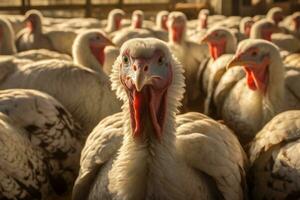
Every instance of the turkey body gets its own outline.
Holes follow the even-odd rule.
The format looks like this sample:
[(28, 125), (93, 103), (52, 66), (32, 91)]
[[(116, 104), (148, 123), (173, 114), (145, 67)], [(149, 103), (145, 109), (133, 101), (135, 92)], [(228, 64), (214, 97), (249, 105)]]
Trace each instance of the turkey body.
[[(5, 132), (9, 146), (5, 146), (1, 151), (3, 160), (1, 160), (1, 173), (4, 177), (1, 177), (1, 184), (7, 184), (5, 188), (1, 188), (1, 193), (10, 196), (15, 196), (16, 199), (23, 199), (27, 196), (33, 199), (46, 199), (50, 196), (56, 197), (69, 193), (78, 169), (78, 163), (83, 142), (80, 127), (75, 124), (71, 116), (62, 105), (49, 95), (33, 90), (13, 89), (15, 90), (4, 90), (0, 91), (0, 108), (1, 116), (5, 115), (11, 123), (12, 127), (6, 126), (14, 131), (11, 136), (9, 129), (2, 131)], [(8, 142), (12, 140), (15, 144)], [(26, 180), (26, 176), (31, 177)], [(13, 149), (17, 149), (15, 153)], [(11, 197), (8, 199), (15, 199)], [(19, 197), (14, 195), (20, 195)]]
[[(199, 113), (188, 113), (176, 116), (184, 91), (184, 79), (182, 67), (173, 56), (165, 43), (157, 39), (151, 38), (147, 39), (133, 39), (123, 44), (119, 55), (114, 65), (111, 77), (113, 89), (117, 92), (118, 97), (124, 101), (123, 111), (103, 119), (89, 136), (83, 149), (80, 163), (81, 168), (73, 190), (73, 200), (86, 199), (92, 200), (101, 199), (212, 199), (243, 199), (245, 186), (245, 172), (247, 164), (247, 159), (237, 139), (227, 127)], [(131, 64), (137, 67), (132, 69), (138, 71), (137, 78), (131, 77)], [(159, 96), (161, 91), (167, 91), (167, 95)], [(151, 75), (153, 82), (148, 79), (148, 70)], [(145, 76), (148, 81), (144, 82), (141, 78)], [(154, 113), (152, 109), (158, 109)], [(143, 85), (141, 89), (139, 83)]]
[(21, 88), (26, 89), (35, 89), (49, 94), (54, 97), (64, 105), (70, 112), (74, 118), (83, 128), (84, 134), (88, 134), (102, 118), (120, 110), (120, 103), (116, 98), (110, 87), (108, 77), (102, 76), (92, 70), (76, 65), (71, 62), (52, 59), (54, 60), (45, 60), (20, 66), (13, 69), (9, 66), (3, 66), (2, 71), (7, 73), (3, 77), (0, 88), (5, 89)]
[(299, 128), (300, 112), (297, 110), (282, 112), (276, 116), (268, 123), (261, 130), (252, 141), (249, 153), (251, 161), (251, 167), (250, 174), (252, 186), (251, 189), (251, 194), (253, 198), (258, 199), (299, 199), (299, 184), (300, 178), (298, 168), (299, 170), (299, 155), (295, 152), (298, 152), (300, 147), (299, 144), (300, 137), (299, 132)]

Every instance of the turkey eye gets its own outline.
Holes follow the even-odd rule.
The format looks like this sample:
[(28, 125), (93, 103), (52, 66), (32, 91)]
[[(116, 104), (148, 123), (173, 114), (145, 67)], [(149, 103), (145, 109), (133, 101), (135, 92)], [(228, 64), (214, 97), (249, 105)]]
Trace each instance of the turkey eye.
[(96, 37), (97, 40), (100, 40), (100, 36), (98, 34)]
[(158, 63), (160, 65), (162, 65), (164, 60), (165, 59), (161, 56), (160, 58), (159, 56)]
[(124, 57), (122, 59), (124, 64), (128, 64), (129, 60), (130, 59), (126, 56), (122, 56)]
[(255, 57), (257, 54), (256, 50), (255, 52), (254, 50), (251, 54), (251, 56)]

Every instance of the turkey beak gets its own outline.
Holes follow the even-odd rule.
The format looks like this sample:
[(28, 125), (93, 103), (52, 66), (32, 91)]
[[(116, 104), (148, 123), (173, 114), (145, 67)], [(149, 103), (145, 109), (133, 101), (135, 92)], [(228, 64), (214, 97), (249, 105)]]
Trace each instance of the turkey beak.
[(135, 72), (135, 76), (133, 80), (135, 86), (137, 91), (140, 92), (143, 88), (148, 82), (148, 77), (147, 73), (149, 66), (145, 63), (139, 62), (141, 63), (134, 63), (133, 68)]
[(239, 56), (234, 56), (232, 60), (227, 64), (226, 69), (227, 70), (233, 67), (241, 66), (242, 64), (242, 66), (246, 63), (243, 61), (241, 61)]
[(25, 23), (28, 21), (29, 21), (29, 16), (26, 17), (20, 22)]
[(206, 43), (209, 41), (209, 35), (207, 35), (203, 36), (200, 40), (200, 43), (203, 43), (201, 44)]
[(110, 39), (106, 38), (105, 43), (107, 46), (116, 46)]

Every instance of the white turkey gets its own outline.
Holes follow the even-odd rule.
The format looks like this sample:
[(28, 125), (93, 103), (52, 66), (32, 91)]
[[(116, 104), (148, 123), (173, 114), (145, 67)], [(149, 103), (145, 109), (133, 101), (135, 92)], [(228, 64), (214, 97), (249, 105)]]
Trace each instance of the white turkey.
[(7, 20), (0, 18), (0, 55), (9, 55), (14, 54), (17, 52), (15, 44), (15, 41), (14, 32), (11, 25)]
[(287, 51), (291, 53), (296, 52), (300, 50), (300, 40), (295, 37), (291, 34), (279, 33), (279, 29), (275, 24), (270, 21), (266, 19), (264, 19), (254, 23), (252, 28), (251, 29), (250, 38), (260, 39), (264, 39), (272, 42), (282, 49)]
[(119, 49), (114, 47), (114, 45), (105, 35), (102, 31), (98, 30), (89, 30), (83, 32), (79, 34), (74, 41), (72, 51), (73, 58), (75, 64), (78, 64), (94, 70), (95, 71), (101, 73), (106, 72), (104, 73), (110, 74), (111, 68), (115, 59), (119, 53)]
[(201, 39), (204, 35), (206, 32), (208, 28), (208, 18), (210, 11), (206, 9), (203, 9), (199, 11), (197, 23), (197, 27), (193, 27), (192, 29), (187, 32), (189, 40), (193, 41), (194, 42), (199, 43)]
[(300, 141), (300, 110), (294, 110), (292, 111), (288, 111), (281, 113), (276, 116), (268, 123), (264, 127), (256, 136), (251, 143), (249, 154), (251, 162), (250, 181), (252, 185), (251, 190), (251, 195), (253, 199), (261, 200), (264, 199), (300, 199), (299, 189), (300, 191), (300, 175), (299, 171), (300, 165), (299, 161)]
[(186, 92), (183, 105), (183, 111), (201, 111), (203, 106), (202, 105), (204, 100), (201, 91), (201, 85), (200, 80), (201, 68), (199, 68), (202, 61), (209, 57), (208, 46), (205, 44), (199, 44), (191, 42), (186, 40), (186, 17), (183, 13), (179, 12), (170, 12), (168, 21), (169, 35), (169, 40), (168, 45), (171, 51), (175, 56), (182, 64), (185, 71), (184, 73), (186, 78)]
[(202, 42), (208, 43), (211, 58), (202, 64), (203, 71), (201, 81), (202, 91), (206, 96), (204, 108), (204, 113), (214, 115), (212, 100), (215, 88), (223, 75), (226, 71), (226, 67), (227, 63), (231, 60), (236, 50), (237, 45), (237, 41), (230, 29), (216, 26), (217, 27), (210, 28), (202, 39)]
[(275, 7), (271, 8), (268, 12), (266, 16), (267, 19), (271, 21), (276, 25), (278, 25), (284, 18), (284, 16), (282, 8), (278, 7)]
[(141, 38), (152, 37), (154, 36), (152, 32), (152, 30), (146, 29), (145, 28), (143, 24), (144, 20), (144, 15), (143, 11), (139, 10), (135, 10), (132, 14), (132, 18), (130, 23), (131, 23), (130, 27), (127, 27), (113, 33), (112, 38), (113, 43), (120, 47), (123, 43), (130, 39), (135, 38)]
[[(13, 147), (9, 147), (12, 151), (5, 151), (9, 149), (0, 148), (0, 152), (2, 160), (0, 158), (0, 185), (7, 187), (5, 188), (0, 187), (0, 194), (8, 195), (21, 195), (15, 199), (22, 199), (21, 196), (32, 192), (32, 199), (37, 199), (43, 193), (42, 188), (37, 188), (30, 190), (30, 182), (34, 184), (35, 181), (48, 181), (52, 189), (52, 193), (58, 195), (63, 195), (69, 192), (78, 172), (79, 166), (78, 164), (84, 136), (83, 136), (79, 127), (74, 122), (71, 116), (68, 112), (60, 103), (50, 96), (46, 94), (37, 91), (31, 90), (13, 89), (15, 90), (0, 90), (0, 112), (6, 115), (16, 129), (21, 129), (19, 134), (16, 130), (13, 134), (18, 134), (21, 136), (14, 136), (22, 138), (23, 141), (16, 141), (16, 143), (8, 143), (8, 145), (17, 147), (17, 149), (22, 148), (22, 153), (17, 157), (13, 151)], [(29, 168), (31, 167), (40, 165), (41, 162), (46, 168), (37, 175), (45, 176), (43, 180), (38, 180), (38, 177), (33, 176), (31, 180), (22, 180), (32, 173), (39, 173)], [(21, 170), (24, 165), (20, 165), (23, 159), (29, 159), (28, 168)], [(36, 160), (31, 162), (30, 159), (36, 156), (41, 156)], [(7, 140), (3, 141), (5, 144), (15, 137), (13, 136)], [(31, 185), (33, 188), (40, 185)], [(23, 157), (25, 153), (29, 158)], [(47, 199), (44, 195), (41, 199)], [(22, 143), (27, 144), (26, 146), (22, 146)], [(31, 152), (34, 148), (34, 153)], [(6, 132), (1, 134), (8, 134)], [(3, 177), (3, 174), (7, 175)]]
[(123, 16), (124, 18), (125, 12), (123, 10), (119, 9), (114, 9), (109, 12), (109, 13), (107, 21), (107, 25), (105, 29), (105, 32), (108, 34), (113, 33), (113, 32), (118, 30), (121, 29), (122, 22)]
[[(73, 59), (69, 56), (65, 54), (61, 54), (57, 52), (48, 50), (46, 49), (30, 50), (17, 53), (17, 52), (14, 39), (14, 34), (12, 30), (11, 26), (9, 22), (5, 20), (0, 18), (0, 48), (0, 57), (1, 59), (5, 58), (9, 58), (14, 59), (14, 58), (21, 59), (25, 59), (35, 61), (46, 59), (54, 58), (66, 60), (71, 60)], [(1, 56), (4, 55), (12, 55), (11, 57), (7, 56)]]
[[(63, 61), (59, 53), (49, 53), (48, 50), (32, 50), (19, 53), (12, 57), (0, 60), (0, 69), (1, 73), (0, 80), (0, 88), (23, 88), (36, 89), (50, 94), (60, 101), (72, 114), (76, 120), (83, 127), (86, 134), (90, 132), (97, 123), (104, 117), (120, 110), (120, 103), (116, 98), (113, 92), (110, 91), (110, 83), (108, 77), (102, 70), (101, 61), (111, 62), (110, 57), (103, 53), (104, 47), (111, 43), (102, 32), (91, 30), (78, 35), (73, 49), (75, 64), (69, 61)], [(44, 59), (58, 58), (54, 60), (46, 60)], [(43, 60), (38, 63), (33, 61)], [(90, 70), (86, 68), (95, 69)]]
[[(251, 29), (253, 24), (254, 24), (254, 20), (250, 17), (245, 17), (241, 20), (239, 29), (240, 33), (242, 33), (244, 36), (243, 40), (244, 39), (249, 38), (250, 36)], [(238, 40), (241, 41), (241, 40), (242, 39)]]
[(110, 116), (101, 121), (90, 135), (82, 152), (80, 173), (76, 181), (73, 191), (73, 200), (120, 199), (226, 199), (234, 200), (244, 198), (246, 157), (237, 139), (227, 127), (199, 113), (187, 113), (183, 115), (176, 116), (184, 91), (184, 79), (182, 65), (173, 57), (165, 42), (152, 38), (147, 39), (133, 39), (125, 43), (121, 48), (121, 52), (114, 65), (113, 72), (111, 76), (113, 88), (119, 97), (124, 101), (123, 112)]
[(27, 24), (27, 27), (20, 31), (17, 35), (16, 44), (18, 51), (23, 51), (33, 49), (44, 49), (55, 50), (59, 52), (64, 53), (71, 54), (71, 49), (73, 42), (76, 37), (77, 33), (75, 31), (69, 30), (63, 29), (65, 30), (49, 29), (45, 30), (42, 24), (43, 17), (39, 11), (33, 10), (29, 10), (26, 14), (25, 20)]
[(165, 10), (158, 12), (156, 16), (156, 29), (166, 31), (168, 31), (167, 23), (169, 12)]
[(300, 12), (296, 12), (291, 15), (289, 24), (287, 24), (287, 28), (289, 32), (290, 33), (294, 35), (295, 37), (300, 38)]
[(42, 161), (43, 159), (42, 153), (38, 151), (35, 147), (31, 145), (29, 140), (26, 137), (24, 131), (17, 127), (15, 125), (8, 117), (1, 113), (0, 114), (0, 188), (0, 199), (45, 199), (49, 196), (51, 188), (48, 173), (47, 165)]
[(142, 28), (143, 26), (144, 16), (144, 12), (140, 10), (135, 10), (132, 14), (131, 23), (131, 27), (134, 28)]
[(33, 10), (32, 10), (28, 12), (27, 11), (25, 20), (26, 22), (26, 28), (20, 31), (17, 35), (16, 41), (16, 45), (18, 49), (18, 51), (23, 51), (33, 49), (45, 49), (54, 50), (53, 46), (50, 39), (44, 34), (42, 26), (42, 16), (39, 11)]
[[(271, 43), (267, 41), (259, 39), (247, 39), (240, 43), (233, 59), (228, 63), (228, 67), (238, 66), (242, 66), (247, 76), (238, 81), (232, 88), (227, 95), (221, 110), (222, 117), (227, 125), (234, 130), (243, 144), (249, 142), (262, 127), (277, 114), (288, 109), (299, 109), (300, 103), (299, 95), (300, 93), (298, 85), (300, 80), (299, 69), (293, 69), (285, 73), (286, 68), (283, 66), (283, 62), (277, 47)], [(289, 76), (288, 72), (292, 72)]]
[[(83, 128), (85, 134), (89, 133), (99, 121), (99, 120), (120, 110), (120, 102), (116, 99), (115, 95), (110, 88), (110, 82), (108, 77), (101, 68), (96, 72), (84, 66), (75, 64), (69, 61), (65, 61), (56, 59), (51, 59), (25, 64), (17, 64), (9, 60), (8, 60), (0, 65), (1, 76), (0, 77), (0, 89), (19, 88), (24, 88), (40, 90), (51, 95), (60, 101), (70, 112), (75, 119)], [(91, 64), (99, 65), (96, 58), (88, 60)], [(95, 38), (94, 42), (102, 42)], [(99, 35), (94, 35), (97, 38)]]

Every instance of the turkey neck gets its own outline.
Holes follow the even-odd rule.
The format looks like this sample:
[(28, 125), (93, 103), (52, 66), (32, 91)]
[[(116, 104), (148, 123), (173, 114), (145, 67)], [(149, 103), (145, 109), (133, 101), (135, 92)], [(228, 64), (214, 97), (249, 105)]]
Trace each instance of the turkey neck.
[(176, 44), (181, 45), (185, 42), (184, 41), (186, 34), (186, 28), (184, 27), (178, 27), (175, 29), (171, 28), (171, 30), (169, 32), (169, 40), (171, 44)]
[(7, 27), (0, 29), (0, 53), (3, 55), (8, 55), (15, 54), (17, 52), (16, 47), (14, 43), (14, 39), (13, 32), (11, 27)]
[(252, 99), (256, 105), (261, 105), (262, 113), (262, 119), (260, 124), (262, 125), (258, 128), (260, 128), (277, 114), (283, 110), (284, 102), (284, 69), (283, 65), (282, 60), (278, 52), (272, 51), (274, 52), (270, 52), (270, 58), (271, 62), (267, 67), (268, 78), (267, 87), (265, 94), (263, 91), (257, 90), (255, 92), (257, 97)]
[[(103, 76), (107, 77), (103, 71), (102, 66), (99, 62), (97, 58), (93, 54), (91, 49), (89, 45), (89, 42), (87, 38), (81, 38), (80, 40), (73, 44), (72, 57), (73, 55), (74, 63), (75, 63), (91, 69), (97, 72), (102, 76)], [(104, 47), (103, 50), (104, 51)], [(104, 56), (104, 52), (103, 53)]]
[(34, 21), (28, 21), (26, 26), (29, 28), (30, 32), (36, 35), (42, 34), (42, 25), (41, 20), (40, 18), (36, 18), (36, 20)]
[(181, 197), (182, 186), (180, 186), (180, 174), (182, 170), (178, 170), (180, 167), (180, 161), (177, 160), (175, 144), (175, 117), (167, 110), (165, 127), (160, 141), (157, 139), (149, 117), (144, 120), (144, 128), (140, 138), (133, 137), (129, 108), (126, 103), (123, 109), (125, 123), (124, 128), (125, 133), (131, 133), (125, 135), (124, 138), (123, 144), (109, 174), (110, 182), (109, 189), (121, 197), (128, 196), (124, 199), (148, 199), (145, 197), (151, 197), (155, 199), (177, 199)]
[(274, 53), (272, 51), (270, 54), (271, 61), (270, 65), (268, 69), (269, 74), (268, 81), (267, 91), (265, 95), (261, 94), (263, 95), (263, 99), (264, 119), (266, 123), (268, 121), (278, 113), (282, 111), (283, 107), (284, 95), (284, 77), (285, 71), (284, 69), (282, 60), (280, 56), (279, 52)]
[(106, 28), (107, 32), (111, 32), (116, 31), (120, 29), (121, 20), (119, 19), (115, 19), (115, 16), (109, 16), (108, 21), (107, 27)]
[(234, 35), (230, 33), (227, 34), (229, 35), (225, 38), (227, 38), (227, 42), (225, 48), (225, 54), (234, 54), (236, 50), (237, 46), (237, 42)]

